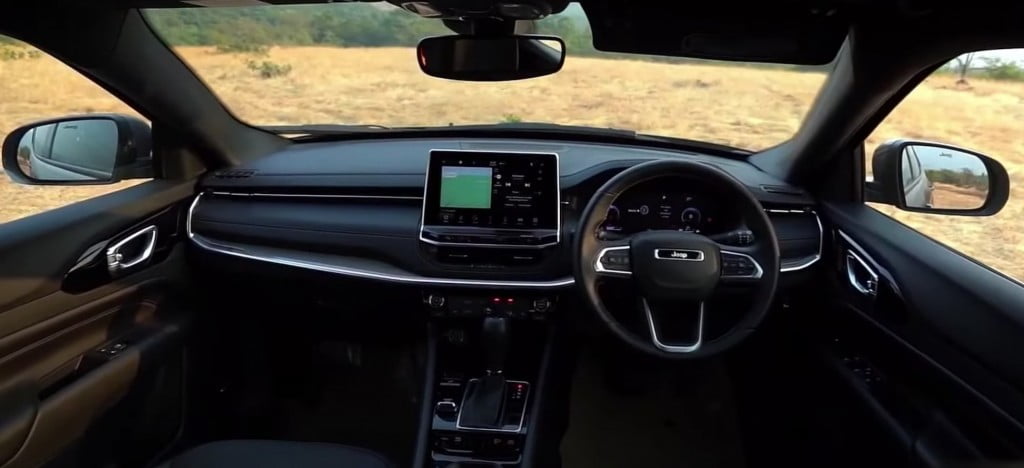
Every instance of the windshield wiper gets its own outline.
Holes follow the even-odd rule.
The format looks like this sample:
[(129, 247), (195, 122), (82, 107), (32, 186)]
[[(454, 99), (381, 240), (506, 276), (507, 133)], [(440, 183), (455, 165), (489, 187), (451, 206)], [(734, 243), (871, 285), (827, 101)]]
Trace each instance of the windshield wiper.
[(314, 124), (312, 125), (291, 125), (261, 126), (258, 128), (277, 134), (304, 135), (330, 135), (342, 133), (363, 132), (371, 132), (387, 130), (391, 130), (393, 128), (382, 125), (374, 124)]

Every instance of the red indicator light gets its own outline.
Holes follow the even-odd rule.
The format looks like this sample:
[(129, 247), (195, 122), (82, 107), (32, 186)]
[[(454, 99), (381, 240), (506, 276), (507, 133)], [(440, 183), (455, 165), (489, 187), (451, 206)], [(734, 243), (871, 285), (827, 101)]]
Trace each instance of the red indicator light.
[(515, 298), (507, 298), (506, 301), (507, 303), (511, 304), (515, 302), (514, 299)]
[(492, 297), (492, 302), (496, 304), (500, 303), (501, 302), (501, 298), (499, 297), (494, 297), (493, 299)]

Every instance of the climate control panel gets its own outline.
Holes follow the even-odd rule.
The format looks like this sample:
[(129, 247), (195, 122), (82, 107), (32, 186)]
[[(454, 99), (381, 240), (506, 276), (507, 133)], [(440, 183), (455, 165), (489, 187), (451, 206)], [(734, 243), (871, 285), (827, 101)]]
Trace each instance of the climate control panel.
[(479, 294), (449, 294), (437, 291), (424, 292), (423, 303), (431, 317), (438, 318), (473, 318), (489, 316), (500, 316), (512, 319), (533, 320), (543, 320), (556, 308), (557, 297), (545, 295), (515, 294), (503, 293)]

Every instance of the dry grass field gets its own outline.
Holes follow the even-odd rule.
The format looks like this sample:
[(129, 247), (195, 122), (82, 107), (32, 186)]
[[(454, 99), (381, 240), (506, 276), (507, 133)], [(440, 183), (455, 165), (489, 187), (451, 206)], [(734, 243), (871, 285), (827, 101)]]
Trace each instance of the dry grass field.
[[(755, 149), (773, 146), (795, 132), (824, 79), (823, 74), (708, 65), (685, 65), (570, 57), (562, 72), (552, 76), (512, 83), (460, 83), (429, 78), (418, 71), (411, 49), (356, 49), (307, 47), (272, 49), (267, 57), (255, 58), (292, 66), (289, 75), (265, 80), (246, 67), (249, 56), (216, 53), (208, 48), (183, 48), (178, 50), (241, 119), (260, 124), (335, 123), (371, 123), (391, 126), (490, 123), (506, 120), (539, 121), (633, 129), (647, 133), (673, 135)], [(1024, 236), (1018, 229), (1024, 217), (1024, 140), (1017, 126), (1024, 121), (1024, 84), (972, 79), (969, 87), (956, 87), (951, 78), (933, 77), (914, 93), (868, 140), (868, 154), (883, 140), (899, 137), (943, 141), (988, 153), (1006, 164), (1015, 186), (1006, 209), (995, 218), (959, 218), (905, 213), (886, 207), (877, 207), (911, 226), (1017, 278), (1024, 278)], [(44, 57), (0, 62), (0, 136), (26, 122), (69, 113), (133, 112), (103, 91), (54, 60)], [(118, 188), (109, 186), (70, 188), (13, 186), (4, 177), (0, 182), (0, 223)]]
[(933, 185), (933, 206), (948, 209), (973, 210), (982, 207), (986, 199), (986, 193), (974, 188), (970, 188), (960, 187), (955, 185), (935, 182)]

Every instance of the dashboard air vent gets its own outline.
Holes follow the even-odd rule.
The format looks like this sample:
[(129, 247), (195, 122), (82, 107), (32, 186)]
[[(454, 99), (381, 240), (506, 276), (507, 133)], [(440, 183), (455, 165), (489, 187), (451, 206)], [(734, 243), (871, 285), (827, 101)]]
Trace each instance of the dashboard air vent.
[(802, 195), (805, 193), (803, 191), (797, 188), (783, 185), (760, 185), (761, 189), (766, 192), (771, 193), (790, 195)]
[(221, 179), (237, 179), (248, 178), (254, 175), (256, 171), (255, 170), (241, 169), (228, 169), (215, 172), (214, 177)]

